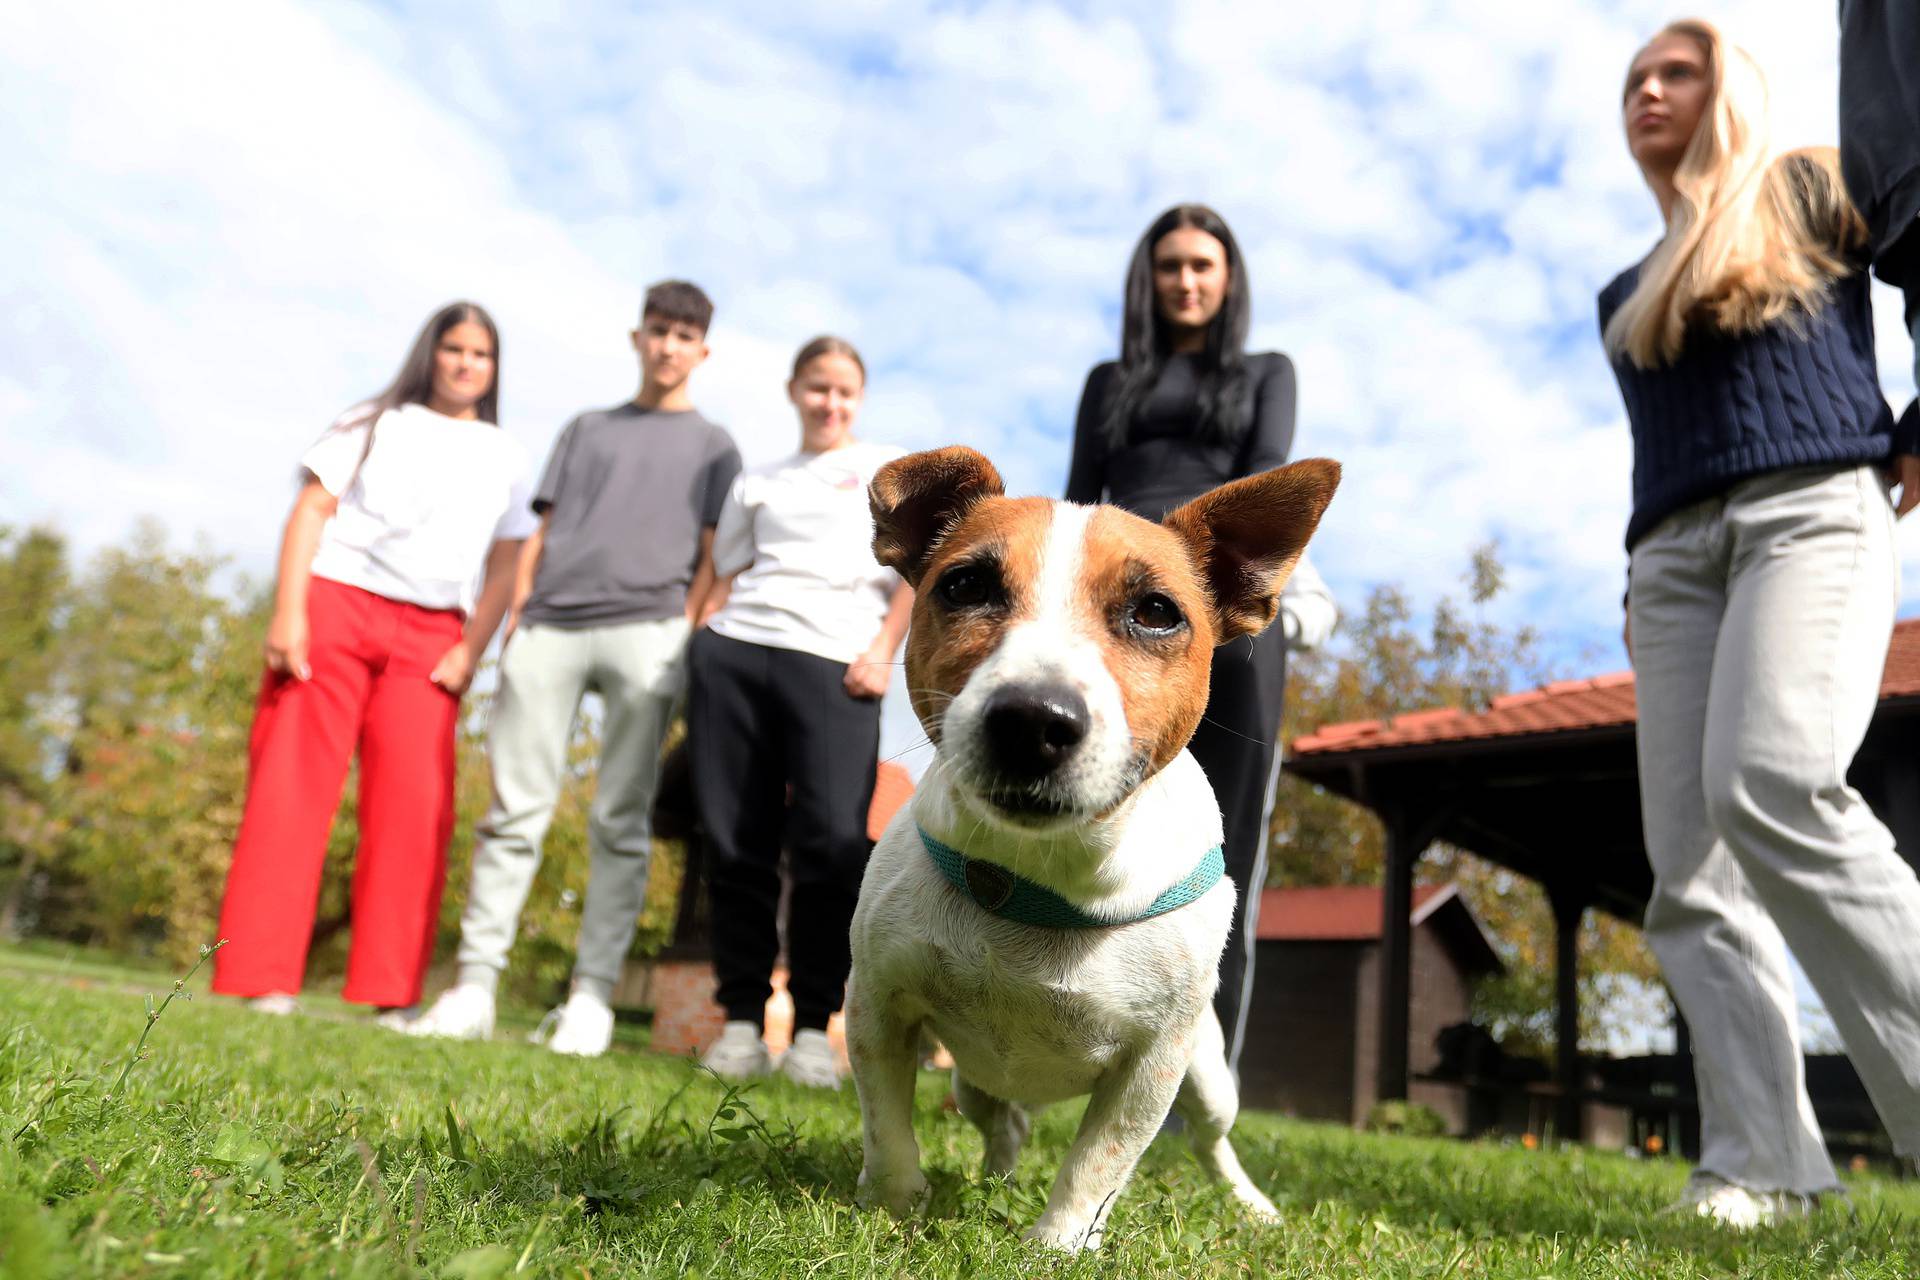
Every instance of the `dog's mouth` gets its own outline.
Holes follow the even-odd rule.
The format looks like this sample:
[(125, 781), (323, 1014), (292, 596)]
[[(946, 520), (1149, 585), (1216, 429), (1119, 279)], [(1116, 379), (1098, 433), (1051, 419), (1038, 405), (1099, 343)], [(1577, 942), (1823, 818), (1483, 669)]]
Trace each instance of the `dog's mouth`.
[(1048, 826), (1076, 815), (1076, 808), (1049, 788), (1011, 785), (986, 787), (980, 794), (980, 798), (1003, 819), (1015, 825), (1034, 827)]
[(962, 787), (990, 817), (1009, 826), (1030, 831), (1057, 828), (1084, 822), (1107, 812), (1125, 800), (1142, 783), (1151, 771), (1150, 759), (1136, 751), (1109, 787), (1100, 789), (1098, 794), (1089, 794), (1083, 785), (1068, 785), (1058, 778), (1027, 780), (980, 774), (957, 779)]

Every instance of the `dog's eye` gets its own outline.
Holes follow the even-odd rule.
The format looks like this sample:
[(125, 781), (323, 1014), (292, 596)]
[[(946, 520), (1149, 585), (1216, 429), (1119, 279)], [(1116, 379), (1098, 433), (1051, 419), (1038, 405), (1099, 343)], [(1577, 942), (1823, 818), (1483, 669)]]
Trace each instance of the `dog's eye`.
[(953, 608), (971, 608), (989, 603), (997, 596), (999, 585), (997, 576), (989, 567), (975, 564), (956, 566), (942, 575), (935, 588), (936, 596), (947, 606)]
[(1133, 604), (1129, 616), (1133, 624), (1142, 630), (1158, 634), (1169, 633), (1183, 624), (1184, 618), (1173, 601), (1166, 596), (1157, 592), (1145, 595)]

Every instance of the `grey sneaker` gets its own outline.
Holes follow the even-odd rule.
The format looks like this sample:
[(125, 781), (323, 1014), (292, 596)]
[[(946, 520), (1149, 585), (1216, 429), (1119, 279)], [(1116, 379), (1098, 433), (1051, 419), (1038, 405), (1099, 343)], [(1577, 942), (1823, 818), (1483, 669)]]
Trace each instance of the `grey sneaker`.
[(372, 1020), (375, 1026), (401, 1034), (410, 1034), (412, 1026), (423, 1016), (418, 1004), (409, 1006), (388, 1008), (380, 1011)]
[(595, 996), (576, 990), (566, 1002), (548, 1014), (530, 1038), (536, 1044), (544, 1043), (550, 1051), (567, 1056), (596, 1057), (605, 1053), (611, 1044), (614, 1016), (609, 1005)]
[(297, 1012), (299, 1006), (295, 995), (283, 992), (272, 992), (248, 999), (248, 1007), (255, 1012), (275, 1016), (286, 1016)]
[(495, 1018), (495, 1001), (492, 992), (475, 984), (457, 984), (442, 993), (426, 1012), (413, 1020), (405, 1029), (408, 1034), (423, 1037), (475, 1040), (485, 1040), (492, 1034)]
[(796, 1083), (804, 1086), (831, 1090), (839, 1087), (841, 1079), (837, 1061), (830, 1042), (824, 1032), (817, 1029), (802, 1029), (796, 1032), (792, 1045), (782, 1057), (779, 1068), (781, 1074)]
[(701, 1058), (702, 1065), (727, 1080), (742, 1081), (768, 1074), (771, 1069), (771, 1060), (759, 1027), (749, 1021), (731, 1021), (726, 1023), (720, 1035)]
[(1757, 1191), (1737, 1184), (1709, 1171), (1695, 1170), (1681, 1195), (1666, 1211), (1671, 1213), (1694, 1214), (1733, 1230), (1744, 1231), (1771, 1225), (1784, 1219), (1807, 1216), (1818, 1206), (1819, 1194), (1784, 1191)]

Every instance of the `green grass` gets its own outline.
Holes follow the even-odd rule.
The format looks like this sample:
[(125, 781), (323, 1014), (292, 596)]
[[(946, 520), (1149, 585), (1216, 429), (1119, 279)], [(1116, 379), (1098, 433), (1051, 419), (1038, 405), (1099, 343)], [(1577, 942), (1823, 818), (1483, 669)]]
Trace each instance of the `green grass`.
[(1249, 1224), (1203, 1179), (1177, 1140), (1158, 1140), (1115, 1213), (1106, 1250), (1093, 1258), (1057, 1259), (1018, 1240), (1038, 1211), (1077, 1116), (1067, 1107), (1043, 1116), (1018, 1183), (983, 1186), (973, 1176), (980, 1148), (969, 1126), (942, 1107), (943, 1079), (923, 1076), (919, 1125), (935, 1192), (925, 1217), (904, 1223), (853, 1208), (859, 1125), (852, 1093), (813, 1095), (775, 1081), (734, 1096), (689, 1064), (622, 1047), (601, 1061), (571, 1062), (517, 1042), (456, 1046), (404, 1041), (312, 1001), (323, 1016), (268, 1019), (214, 998), (177, 1001), (161, 1017), (119, 1097), (107, 1092), (147, 1022), (142, 987), (163, 998), (171, 980), (55, 953), (0, 950), (0, 1276), (744, 1276), (1309, 1276), (1908, 1277), (1920, 1273), (1920, 1188), (1871, 1177), (1853, 1183), (1853, 1205), (1743, 1238), (1656, 1211), (1684, 1181), (1682, 1165), (1599, 1154), (1376, 1137), (1254, 1114), (1237, 1131), (1243, 1160), (1285, 1215), (1277, 1227)]

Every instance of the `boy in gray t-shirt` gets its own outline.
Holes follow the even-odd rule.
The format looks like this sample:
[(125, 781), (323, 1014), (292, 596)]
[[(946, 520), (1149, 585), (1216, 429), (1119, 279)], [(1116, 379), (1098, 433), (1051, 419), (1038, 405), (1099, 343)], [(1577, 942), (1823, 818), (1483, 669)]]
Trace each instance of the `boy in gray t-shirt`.
[(532, 502), (543, 522), (524, 548), (488, 735), (494, 799), (476, 840), (468, 901), (462, 920), (458, 979), (413, 1026), (415, 1034), (484, 1039), (494, 1026), (494, 992), (539, 862), (542, 841), (560, 793), (574, 718), (585, 692), (598, 692), (605, 705), (598, 775), (589, 824), (590, 866), (571, 994), (549, 1017), (548, 1046), (557, 1052), (594, 1057), (609, 1047), (613, 1020), (609, 1003), (643, 902), (651, 848), (651, 814), (661, 743), (682, 683), (682, 656), (692, 623), (713, 583), (711, 538), (741, 458), (728, 434), (695, 412), (688, 394), (689, 374), (705, 359), (712, 304), (697, 286), (672, 280), (649, 288), (634, 342), (642, 368), (641, 392), (627, 405), (580, 414), (559, 436)]

